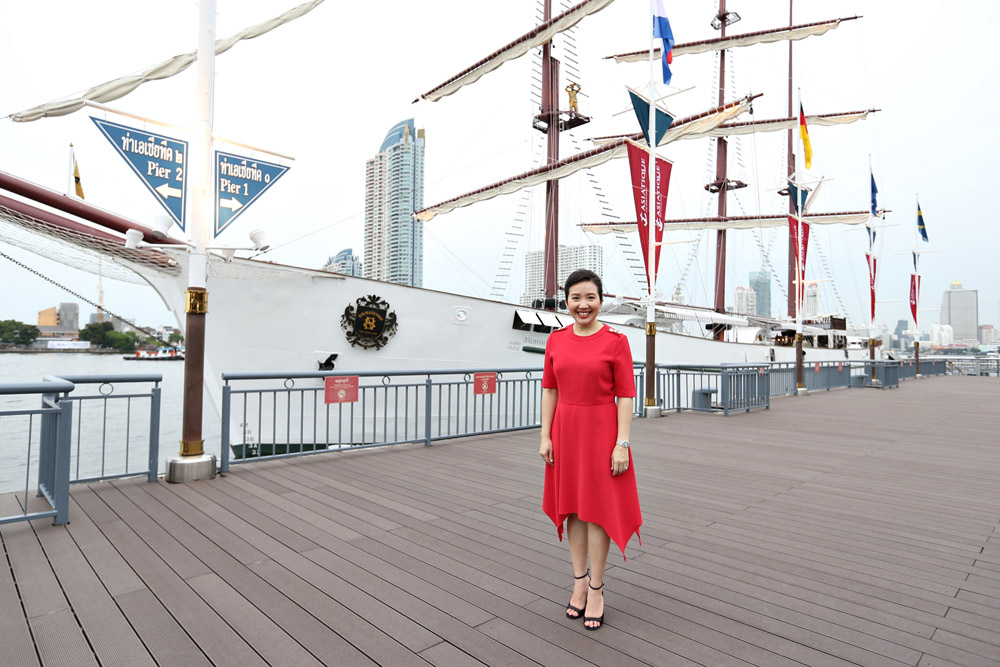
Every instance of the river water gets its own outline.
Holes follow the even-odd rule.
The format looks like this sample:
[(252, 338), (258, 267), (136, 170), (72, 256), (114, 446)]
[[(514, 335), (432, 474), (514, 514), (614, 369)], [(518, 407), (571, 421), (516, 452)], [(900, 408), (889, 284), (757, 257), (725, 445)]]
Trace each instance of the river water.
[[(162, 376), (161, 397), (159, 471), (163, 472), (165, 459), (178, 454), (181, 431), (183, 380), (183, 362), (126, 360), (119, 354), (65, 353), (2, 353), (0, 357), (0, 383), (23, 382), (40, 382), (47, 375), (153, 374)], [(116, 474), (128, 471), (147, 469), (149, 398), (74, 402), (72, 478), (102, 474)], [(26, 481), (34, 491), (38, 445), (39, 416), (0, 416), (0, 493), (15, 490), (24, 491)], [(219, 419), (206, 395), (203, 434), (206, 452), (220, 454), (220, 430)], [(24, 396), (0, 396), (0, 412), (11, 410), (37, 409), (41, 403), (39, 395)], [(112, 387), (111, 395), (149, 393), (152, 383), (135, 384), (119, 384)], [(79, 385), (71, 396), (98, 395), (99, 385)], [(78, 437), (78, 426), (84, 437)]]

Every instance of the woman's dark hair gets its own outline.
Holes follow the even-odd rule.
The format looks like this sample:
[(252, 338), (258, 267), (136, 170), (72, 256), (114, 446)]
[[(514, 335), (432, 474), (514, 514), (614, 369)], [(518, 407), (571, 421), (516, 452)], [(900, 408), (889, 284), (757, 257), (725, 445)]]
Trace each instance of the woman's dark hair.
[(585, 269), (578, 269), (570, 274), (565, 281), (564, 288), (565, 297), (568, 301), (570, 288), (574, 285), (582, 282), (591, 281), (596, 285), (600, 301), (603, 301), (603, 285), (600, 277), (595, 272)]

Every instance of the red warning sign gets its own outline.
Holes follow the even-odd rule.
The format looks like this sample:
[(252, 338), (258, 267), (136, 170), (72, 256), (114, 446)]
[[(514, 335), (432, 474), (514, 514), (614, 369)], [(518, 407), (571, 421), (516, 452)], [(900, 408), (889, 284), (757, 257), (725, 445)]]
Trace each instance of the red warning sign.
[(325, 378), (325, 403), (340, 403), (357, 402), (358, 398), (359, 382), (359, 376), (338, 376)]
[(497, 373), (493, 372), (484, 372), (482, 373), (475, 373), (473, 382), (475, 395), (488, 394), (496, 394)]

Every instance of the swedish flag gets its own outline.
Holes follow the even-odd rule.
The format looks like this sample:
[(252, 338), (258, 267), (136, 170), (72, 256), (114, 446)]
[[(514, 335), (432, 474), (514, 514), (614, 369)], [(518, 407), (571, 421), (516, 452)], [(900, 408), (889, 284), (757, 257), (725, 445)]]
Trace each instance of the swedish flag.
[(918, 201), (918, 216), (917, 223), (919, 231), (923, 241), (928, 242), (929, 240), (921, 210), (920, 206)]

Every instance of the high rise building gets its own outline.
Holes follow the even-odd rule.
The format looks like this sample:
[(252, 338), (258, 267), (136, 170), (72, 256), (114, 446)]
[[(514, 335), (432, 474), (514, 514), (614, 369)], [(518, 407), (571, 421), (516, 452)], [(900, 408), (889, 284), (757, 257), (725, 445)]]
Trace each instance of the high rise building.
[(423, 224), (412, 217), (413, 212), (423, 207), (424, 181), (424, 129), (415, 129), (412, 117), (397, 124), (388, 132), (377, 154), (366, 162), (365, 230), (364, 251), (364, 277), (414, 286), (422, 286), (423, 270)]
[(358, 256), (354, 255), (352, 247), (340, 251), (334, 256), (329, 258), (321, 270), (332, 272), (344, 275), (359, 276), (363, 276), (363, 269), (362, 264)]
[(79, 305), (76, 303), (60, 303), (58, 308), (57, 315), (58, 325), (66, 329), (79, 330)]
[(821, 314), (821, 304), (819, 286), (817, 282), (811, 282), (806, 284), (804, 296), (803, 312), (802, 314), (803, 318), (815, 318)]
[[(570, 273), (578, 269), (588, 269), (600, 275), (603, 271), (603, 248), (598, 245), (580, 245), (578, 246), (559, 246), (558, 253), (558, 259), (557, 284), (561, 287)], [(545, 295), (544, 284), (544, 251), (533, 251), (526, 253), (525, 266), (525, 292), (521, 299), (521, 305), (531, 305), (537, 299), (544, 299)]]
[(759, 316), (771, 317), (771, 275), (769, 271), (750, 271), (750, 286), (756, 294), (756, 309), (754, 313)]
[(978, 290), (965, 290), (959, 281), (951, 283), (950, 288), (943, 293), (940, 320), (940, 324), (949, 324), (952, 328), (955, 342), (973, 344), (978, 343)]
[(753, 315), (757, 314), (757, 294), (755, 290), (751, 288), (739, 286), (735, 288), (735, 312), (739, 314), (749, 315)]

